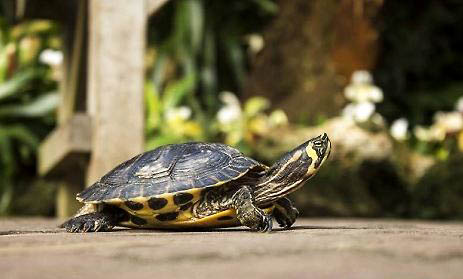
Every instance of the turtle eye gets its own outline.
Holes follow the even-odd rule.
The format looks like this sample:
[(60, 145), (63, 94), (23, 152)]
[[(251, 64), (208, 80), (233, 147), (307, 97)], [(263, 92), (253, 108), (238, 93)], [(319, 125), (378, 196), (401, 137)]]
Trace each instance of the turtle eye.
[(322, 148), (322, 142), (318, 140), (314, 142), (314, 147), (320, 148), (321, 146)]

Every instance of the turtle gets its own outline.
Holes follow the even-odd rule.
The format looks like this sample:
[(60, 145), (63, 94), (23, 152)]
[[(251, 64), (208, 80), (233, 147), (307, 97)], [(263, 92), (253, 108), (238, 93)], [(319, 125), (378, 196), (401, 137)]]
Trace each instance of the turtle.
[(276, 220), (280, 227), (289, 228), (294, 224), (299, 213), (287, 196), (301, 187), (310, 178), (314, 176), (329, 156), (331, 149), (331, 143), (326, 133), (303, 143), (285, 154), (270, 167), (244, 155), (238, 150), (225, 144), (195, 142), (165, 145), (138, 155), (116, 167), (92, 185), (77, 194), (77, 200), (84, 204), (77, 214), (61, 225), (67, 232), (87, 232), (110, 231), (116, 226), (137, 228), (175, 229), (198, 228), (221, 228), (237, 226), (248, 226), (251, 231), (268, 232), (272, 230), (272, 218)]

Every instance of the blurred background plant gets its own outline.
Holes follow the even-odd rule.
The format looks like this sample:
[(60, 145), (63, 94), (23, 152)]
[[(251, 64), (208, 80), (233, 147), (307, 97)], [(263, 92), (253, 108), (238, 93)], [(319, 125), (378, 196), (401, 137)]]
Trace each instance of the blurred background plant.
[(182, 142), (186, 140), (219, 140), (218, 127), (211, 125), (222, 102), (217, 93), (226, 90), (236, 92), (241, 90), (248, 67), (249, 60), (257, 49), (256, 35), (278, 10), (276, 4), (269, 0), (233, 1), (225, 5), (216, 1), (187, 0), (183, 1), (170, 1), (150, 24), (157, 27), (149, 30), (149, 49), (147, 53), (148, 77), (146, 94), (148, 106), (147, 138), (149, 149), (167, 143)]
[(227, 144), (237, 147), (243, 152), (256, 156), (267, 151), (263, 150), (259, 153), (258, 143), (265, 140), (277, 129), (288, 125), (288, 119), (284, 111), (280, 109), (267, 113), (270, 107), (270, 102), (266, 98), (260, 97), (255, 97), (249, 98), (242, 106), (236, 95), (230, 92), (222, 92), (220, 98), (224, 105), (218, 112), (215, 123), (215, 127), (223, 136), (223, 141)]
[[(33, 196), (24, 194), (34, 192), (34, 188), (39, 187), (48, 194), (53, 187), (42, 187), (43, 181), (37, 180), (35, 172), (37, 148), (41, 140), (50, 132), (54, 125), (54, 119), (53, 112), (58, 103), (57, 86), (57, 79), (50, 67), (41, 61), (40, 57), (44, 50), (51, 48), (58, 49), (60, 42), (57, 36), (57, 26), (50, 21), (39, 21), (24, 23), (10, 28), (0, 17), (0, 174), (0, 215), (12, 213), (23, 205), (23, 200)], [(51, 211), (38, 210), (34, 206), (26, 211), (32, 214), (37, 212), (50, 215)], [(42, 203), (51, 202), (53, 198), (46, 198)], [(13, 198), (16, 202), (12, 207)], [(53, 208), (48, 205), (43, 208)]]

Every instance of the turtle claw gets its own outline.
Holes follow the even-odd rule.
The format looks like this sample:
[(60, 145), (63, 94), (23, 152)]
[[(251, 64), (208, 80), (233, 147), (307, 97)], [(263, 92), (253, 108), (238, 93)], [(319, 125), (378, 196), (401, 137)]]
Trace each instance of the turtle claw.
[(95, 222), (93, 230), (95, 231), (93, 232), (99, 232), (102, 228), (102, 224), (99, 222)]
[(265, 233), (267, 233), (271, 232), (273, 227), (273, 223), (272, 216), (268, 215), (264, 215), (262, 221), (262, 222), (258, 228), (257, 231)]
[(258, 210), (256, 215), (259, 216), (260, 214), (260, 220), (253, 225), (249, 224), (246, 225), (251, 228), (252, 231), (260, 232), (265, 233), (271, 232), (273, 227), (273, 220), (271, 215), (267, 215), (259, 211)]
[(275, 214), (276, 218), (277, 221), (280, 227), (285, 228), (289, 228), (294, 224), (296, 220), (299, 215), (299, 211), (295, 208), (290, 212), (292, 213), (287, 213), (287, 215), (281, 215)]
[(114, 227), (111, 223), (111, 216), (98, 212), (93, 213), (82, 215), (72, 218), (66, 222), (62, 225), (68, 232), (75, 233), (82, 233), (104, 231), (108, 231)]
[(299, 212), (292, 204), (288, 199), (282, 199), (277, 202), (275, 210), (274, 209), (273, 214), (276, 220), (280, 227), (285, 228), (289, 228), (294, 224), (296, 220), (299, 215)]
[(94, 231), (98, 231), (95, 229), (97, 228), (95, 223), (90, 222), (92, 221), (88, 221), (84, 223), (81, 231), (85, 233), (86, 232), (88, 232), (92, 230)]
[(77, 224), (71, 224), (71, 226), (70, 227), (66, 226), (65, 227), (68, 232), (70, 232), (75, 233), (79, 231), (79, 227), (81, 227)]

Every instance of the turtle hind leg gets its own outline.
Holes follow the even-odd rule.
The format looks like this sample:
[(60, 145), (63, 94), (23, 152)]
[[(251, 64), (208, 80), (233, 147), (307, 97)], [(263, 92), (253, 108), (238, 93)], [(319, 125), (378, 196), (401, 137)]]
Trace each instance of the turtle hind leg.
[(294, 224), (296, 220), (299, 215), (299, 211), (294, 207), (291, 201), (287, 198), (280, 198), (275, 204), (275, 208), (273, 212), (273, 214), (277, 222), (280, 226), (281, 227), (285, 228), (289, 228)]
[(266, 215), (263, 211), (255, 205), (252, 189), (248, 186), (244, 186), (235, 192), (232, 198), (233, 202), (233, 206), (235, 209), (237, 214), (237, 218), (240, 220), (241, 224), (251, 228), (251, 230), (262, 232), (270, 232), (272, 229), (272, 218), (270, 215)]
[(61, 227), (66, 229), (66, 231), (73, 233), (93, 232), (104, 231), (109, 231), (122, 220), (127, 213), (121, 209), (112, 208), (108, 207), (109, 208), (105, 208), (100, 212), (93, 212), (76, 216), (70, 219), (61, 225)]

